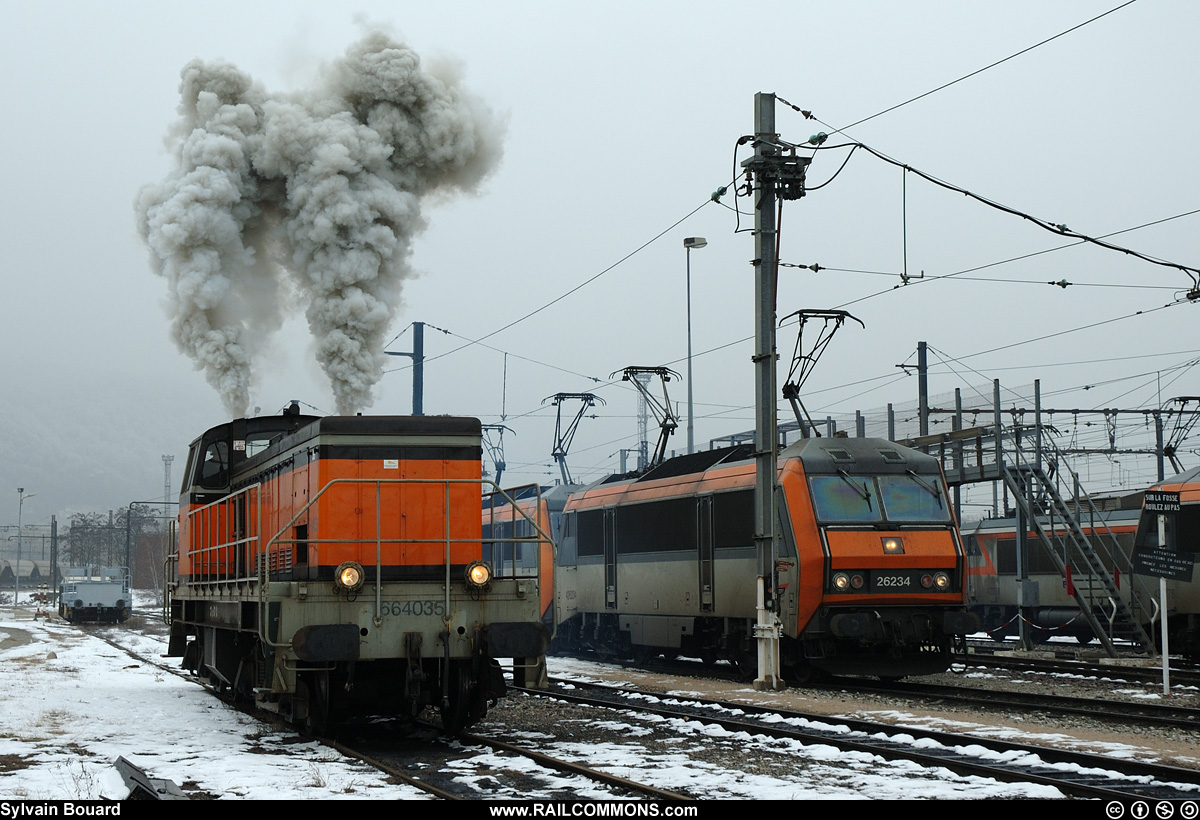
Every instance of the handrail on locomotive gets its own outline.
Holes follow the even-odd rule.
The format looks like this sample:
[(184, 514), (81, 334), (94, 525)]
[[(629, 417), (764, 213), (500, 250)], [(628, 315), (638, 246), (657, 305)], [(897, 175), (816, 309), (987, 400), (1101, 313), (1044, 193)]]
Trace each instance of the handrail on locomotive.
[[(381, 584), (382, 549), (385, 544), (443, 544), (445, 612), (450, 612), (450, 565), (451, 545), (461, 543), (501, 542), (514, 544), (512, 575), (504, 575), (503, 564), (492, 568), (496, 578), (516, 577), (516, 544), (548, 544), (554, 549), (552, 537), (519, 506), (511, 495), (490, 479), (358, 479), (338, 478), (328, 482), (275, 534), (262, 544), (262, 510), (261, 483), (254, 483), (222, 498), (188, 512), (190, 540), (189, 551), (202, 570), (196, 585), (218, 592), (222, 587), (253, 584), (258, 598), (258, 637), (267, 647), (291, 649), (291, 642), (275, 642), (266, 632), (266, 608), (270, 582), (268, 574), (273, 545), (295, 543), (300, 539), (282, 538), (334, 485), (373, 485), (375, 489), (375, 611), (373, 619), (377, 625), (382, 619)], [(475, 484), (484, 489), (490, 484), (489, 496), (500, 495), (532, 528), (533, 535), (525, 536), (474, 538), (451, 538), (449, 493), (451, 484)], [(383, 485), (409, 485), (434, 484), (443, 486), (445, 516), (443, 537), (435, 539), (405, 538), (382, 538), (382, 513), (381, 494)], [(363, 544), (366, 539), (318, 539), (307, 539), (310, 549), (319, 548), (319, 544)], [(210, 530), (214, 526), (226, 528), (231, 538), (208, 546)], [(166, 559), (165, 566), (178, 565), (180, 544), (176, 543), (174, 552)], [(541, 577), (540, 550), (533, 550), (536, 563), (535, 577)], [(164, 604), (168, 613), (170, 595), (177, 582), (171, 580)], [(245, 507), (254, 504), (256, 514), (253, 519), (245, 517)], [(246, 533), (246, 525), (252, 521), (253, 529)], [(165, 576), (174, 580), (174, 571)], [(222, 510), (234, 513), (220, 516)]]

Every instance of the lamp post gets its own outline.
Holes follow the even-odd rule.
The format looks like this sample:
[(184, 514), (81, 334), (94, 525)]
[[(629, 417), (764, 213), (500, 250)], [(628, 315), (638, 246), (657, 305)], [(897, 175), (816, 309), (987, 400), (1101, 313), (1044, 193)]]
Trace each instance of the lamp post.
[(24, 488), (18, 488), (19, 498), (18, 524), (17, 545), (17, 563), (14, 574), (14, 617), (15, 617), (19, 596), (19, 587), (22, 547), (22, 523), (23, 503), (25, 499), (34, 497), (37, 493), (24, 494)]
[(693, 248), (704, 248), (707, 244), (705, 237), (686, 237), (684, 241), (684, 246), (687, 252), (687, 379), (688, 383), (687, 394), (687, 453), (691, 455), (694, 451), (693, 377), (692, 364), (691, 290), (690, 261), (690, 253)]

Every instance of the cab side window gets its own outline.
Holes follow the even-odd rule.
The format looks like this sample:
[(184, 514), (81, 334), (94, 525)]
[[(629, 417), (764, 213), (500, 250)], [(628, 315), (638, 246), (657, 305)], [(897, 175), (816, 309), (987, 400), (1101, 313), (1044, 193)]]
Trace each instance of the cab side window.
[(199, 483), (203, 488), (214, 490), (224, 488), (228, 483), (228, 444), (224, 441), (216, 441), (210, 443), (205, 451), (201, 461)]

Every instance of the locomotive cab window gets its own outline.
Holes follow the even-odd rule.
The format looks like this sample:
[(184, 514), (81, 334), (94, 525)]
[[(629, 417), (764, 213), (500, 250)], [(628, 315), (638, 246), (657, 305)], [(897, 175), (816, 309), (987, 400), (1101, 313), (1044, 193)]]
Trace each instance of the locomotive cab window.
[(215, 441), (209, 443), (201, 459), (199, 467), (198, 484), (206, 489), (220, 489), (228, 485), (228, 444), (224, 441)]
[(753, 490), (742, 491), (720, 493), (713, 495), (713, 508), (712, 513), (714, 546), (719, 549), (754, 547), (755, 521), (754, 494)]
[(920, 476), (914, 473), (903, 475), (884, 475), (878, 477), (878, 483), (887, 521), (915, 521), (944, 523), (949, 521), (949, 509), (940, 487), (940, 480), (931, 476)]
[(281, 437), (281, 434), (268, 432), (247, 435), (245, 442), (245, 455), (247, 459), (252, 458), (267, 449), (271, 443)]
[(873, 522), (882, 520), (881, 508), (874, 482), (870, 477), (853, 476), (841, 471), (836, 475), (813, 476), (810, 481), (813, 502), (818, 518), (826, 522)]

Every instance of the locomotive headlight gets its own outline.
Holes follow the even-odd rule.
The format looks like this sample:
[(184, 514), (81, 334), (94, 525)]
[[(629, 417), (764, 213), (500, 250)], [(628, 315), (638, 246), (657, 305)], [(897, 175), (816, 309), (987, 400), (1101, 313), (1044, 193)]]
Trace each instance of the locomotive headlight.
[(365, 579), (365, 574), (361, 565), (352, 561), (347, 561), (339, 565), (334, 574), (335, 588), (349, 592), (355, 592), (363, 586)]
[(886, 537), (882, 539), (883, 552), (888, 555), (898, 555), (905, 554), (903, 543), (901, 538), (897, 537)]
[(486, 562), (480, 561), (475, 561), (468, 566), (466, 572), (466, 578), (468, 585), (480, 588), (486, 587), (490, 581), (492, 576), (492, 571), (490, 567)]
[(846, 591), (850, 588), (851, 582), (850, 576), (845, 573), (838, 573), (834, 575), (832, 580), (835, 590), (840, 591)]
[(948, 574), (944, 572), (939, 572), (934, 575), (934, 587), (940, 591), (945, 591), (950, 589), (950, 578)]

